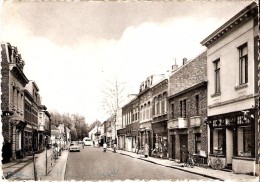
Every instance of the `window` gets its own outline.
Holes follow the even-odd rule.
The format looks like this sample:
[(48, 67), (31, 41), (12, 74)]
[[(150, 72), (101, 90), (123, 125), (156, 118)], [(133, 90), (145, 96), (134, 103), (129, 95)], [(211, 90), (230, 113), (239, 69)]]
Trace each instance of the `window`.
[(213, 149), (214, 149), (213, 153), (216, 154), (223, 154), (223, 145), (224, 133), (222, 128), (220, 129), (215, 129), (213, 133)]
[(156, 99), (156, 98), (155, 96), (152, 104), (153, 104), (153, 110), (152, 114), (155, 115), (156, 107), (156, 103), (155, 105)]
[(146, 104), (144, 104), (143, 113), (143, 120), (147, 119), (146, 118)]
[(201, 133), (196, 133), (195, 136), (195, 153), (198, 153), (201, 149)]
[(167, 113), (167, 93), (164, 93), (163, 96), (163, 109), (164, 107), (163, 112), (163, 113)]
[(147, 117), (145, 118), (149, 119), (150, 117), (150, 102), (148, 102), (148, 105), (146, 113)]
[(180, 117), (182, 118), (186, 118), (186, 99), (185, 99), (181, 101), (180, 102)]
[(198, 117), (199, 113), (199, 95), (197, 95), (195, 96), (196, 102), (196, 107), (195, 105), (196, 109), (196, 114)]
[(133, 109), (132, 116), (132, 121), (135, 121), (135, 109)]
[(158, 114), (160, 114), (161, 116), (162, 110), (162, 97), (163, 96), (159, 95), (159, 107), (158, 105), (159, 109)]
[(156, 114), (157, 116), (160, 112), (160, 96), (158, 96), (156, 104)]
[(220, 93), (220, 59), (216, 59), (218, 60), (214, 61), (215, 69), (215, 93)]
[(171, 110), (172, 120), (174, 117), (174, 104), (171, 104)]
[(140, 120), (143, 120), (143, 112), (142, 114), (143, 110), (143, 106), (141, 106), (140, 115)]
[(239, 83), (240, 85), (248, 82), (248, 54), (247, 56), (248, 52), (247, 44), (245, 44), (239, 47)]
[(251, 155), (252, 149), (251, 142), (253, 138), (252, 139), (251, 128), (250, 126), (245, 126), (247, 127), (238, 127), (237, 141), (238, 145), (238, 156), (245, 156), (250, 157)]

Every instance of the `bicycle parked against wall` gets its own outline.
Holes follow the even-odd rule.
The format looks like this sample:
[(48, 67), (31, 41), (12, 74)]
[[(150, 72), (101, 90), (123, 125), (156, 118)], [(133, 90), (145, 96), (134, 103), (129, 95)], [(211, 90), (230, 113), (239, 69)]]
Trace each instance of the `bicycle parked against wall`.
[(203, 162), (206, 160), (207, 156), (205, 151), (201, 150), (197, 153), (199, 154), (195, 154), (194, 158), (195, 156), (194, 163), (195, 161), (195, 166), (202, 167), (206, 167), (208, 166), (202, 164), (206, 164)]
[(185, 153), (188, 155), (187, 161), (182, 165), (185, 167), (189, 167), (193, 168), (195, 166), (195, 162), (192, 156), (189, 152), (182, 152)]

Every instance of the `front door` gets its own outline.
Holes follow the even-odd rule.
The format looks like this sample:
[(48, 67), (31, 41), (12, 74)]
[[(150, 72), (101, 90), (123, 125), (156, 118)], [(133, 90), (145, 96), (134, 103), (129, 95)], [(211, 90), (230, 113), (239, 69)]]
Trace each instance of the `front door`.
[(172, 159), (175, 159), (175, 135), (171, 135), (172, 149)]
[(186, 134), (181, 134), (180, 136), (179, 134), (180, 140), (180, 162), (186, 162), (187, 158), (188, 146), (188, 135)]

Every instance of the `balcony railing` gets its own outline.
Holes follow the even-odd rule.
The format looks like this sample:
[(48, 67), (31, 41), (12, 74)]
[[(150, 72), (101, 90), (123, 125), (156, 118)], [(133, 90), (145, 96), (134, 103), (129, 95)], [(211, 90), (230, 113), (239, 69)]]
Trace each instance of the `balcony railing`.
[(173, 119), (168, 122), (168, 129), (175, 129), (179, 128), (177, 129), (187, 128), (188, 126), (188, 122), (187, 118), (179, 118), (177, 119)]
[(193, 127), (200, 127), (201, 123), (201, 116), (193, 116), (195, 117), (190, 117), (190, 126)]

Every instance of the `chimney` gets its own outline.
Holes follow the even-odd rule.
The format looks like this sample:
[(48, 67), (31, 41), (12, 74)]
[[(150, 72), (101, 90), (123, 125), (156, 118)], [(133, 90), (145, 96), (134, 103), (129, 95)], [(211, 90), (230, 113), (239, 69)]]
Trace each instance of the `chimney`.
[(172, 68), (171, 73), (172, 73), (178, 69), (178, 65), (176, 63), (176, 57), (175, 59), (175, 63), (176, 64), (172, 65)]
[(187, 61), (187, 58), (184, 57), (183, 60), (183, 65), (185, 65)]

